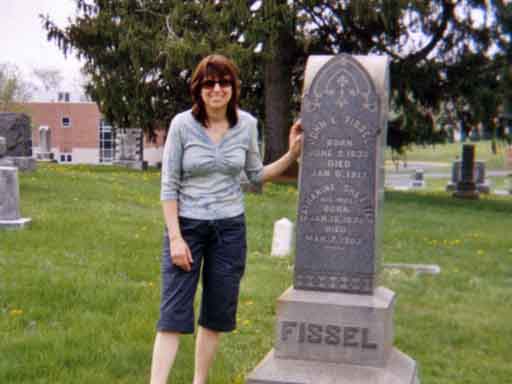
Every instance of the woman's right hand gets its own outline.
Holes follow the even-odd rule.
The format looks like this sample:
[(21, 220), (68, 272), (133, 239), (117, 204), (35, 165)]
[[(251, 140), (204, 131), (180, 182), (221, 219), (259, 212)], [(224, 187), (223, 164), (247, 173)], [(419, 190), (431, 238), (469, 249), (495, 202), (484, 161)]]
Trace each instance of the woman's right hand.
[(170, 248), (171, 260), (173, 264), (188, 272), (191, 270), (191, 265), (193, 262), (192, 256), (189, 248), (187, 244), (184, 239), (180, 236), (181, 237), (170, 238)]

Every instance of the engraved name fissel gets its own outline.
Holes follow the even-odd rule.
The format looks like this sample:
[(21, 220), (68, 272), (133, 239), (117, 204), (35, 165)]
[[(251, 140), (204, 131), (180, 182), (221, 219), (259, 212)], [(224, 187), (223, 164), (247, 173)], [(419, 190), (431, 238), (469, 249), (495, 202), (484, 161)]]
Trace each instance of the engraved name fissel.
[(339, 346), (347, 348), (351, 348), (368, 349), (373, 350), (378, 349), (378, 344), (371, 341), (370, 329), (362, 327), (330, 324), (322, 324), (291, 321), (281, 321), (279, 326), (281, 342), (288, 342), (318, 344), (323, 344), (333, 346)]

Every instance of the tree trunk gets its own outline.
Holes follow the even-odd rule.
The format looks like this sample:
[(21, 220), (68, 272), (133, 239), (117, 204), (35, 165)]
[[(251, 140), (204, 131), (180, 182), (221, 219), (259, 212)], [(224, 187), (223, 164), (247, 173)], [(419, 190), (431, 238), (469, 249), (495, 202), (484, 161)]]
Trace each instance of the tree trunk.
[[(273, 34), (269, 39), (267, 47), (268, 58), (265, 64), (264, 91), (265, 103), (264, 148), (264, 163), (267, 164), (276, 160), (286, 152), (288, 148), (288, 135), (291, 122), (291, 109), (292, 87), (291, 81), (292, 75), (293, 59), (295, 47), (294, 32), (289, 22), (284, 19), (292, 16), (281, 13), (279, 22)], [(282, 3), (286, 4), (286, 0), (274, 0), (274, 7), (278, 3)]]

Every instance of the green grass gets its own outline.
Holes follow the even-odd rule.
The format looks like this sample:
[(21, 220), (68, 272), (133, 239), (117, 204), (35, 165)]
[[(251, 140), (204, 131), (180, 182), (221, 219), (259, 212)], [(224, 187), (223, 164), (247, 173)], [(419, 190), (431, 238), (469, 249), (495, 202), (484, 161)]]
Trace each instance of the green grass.
[[(163, 224), (159, 202), (159, 174), (155, 171), (141, 173), (110, 167), (40, 165), (35, 173), (21, 174), (22, 214), (34, 220), (31, 229), (20, 231), (0, 232), (0, 383), (147, 383), (159, 300), (159, 260)], [(509, 237), (512, 226), (512, 199), (505, 197), (486, 197), (474, 202), (454, 200), (446, 193), (426, 191), (415, 193), (386, 192), (383, 253), (385, 262), (436, 263), (442, 267), (441, 276), (419, 276), (405, 272), (383, 272), (383, 284), (398, 293), (395, 317), (395, 345), (420, 363), (422, 382), (445, 384), (507, 383), (512, 375), (510, 347), (512, 340), (512, 242)], [(241, 292), (238, 331), (224, 338), (210, 378), (210, 384), (240, 383), (272, 346), (276, 299), (292, 282), (292, 259), (276, 259), (269, 256), (273, 221), (285, 216), (295, 220), (297, 191), (293, 186), (269, 185), (263, 195), (246, 196), (249, 250), (248, 265)], [(173, 383), (191, 383), (193, 367), (193, 337), (187, 336), (183, 340), (171, 379)]]
[[(430, 145), (412, 145), (406, 149), (405, 156), (400, 157), (401, 160), (406, 159), (409, 161), (420, 161), (446, 163), (451, 163), (456, 159), (460, 159), (462, 150), (463, 143), (448, 143), (450, 144)], [(466, 144), (473, 144), (476, 146), (475, 151), (477, 160), (486, 161), (487, 169), (504, 169), (505, 163), (504, 152), (507, 146), (506, 142), (502, 141), (497, 142), (498, 154), (492, 154), (491, 141), (483, 141), (473, 142), (467, 141)], [(386, 152), (386, 160), (391, 160), (391, 152), (388, 148)]]

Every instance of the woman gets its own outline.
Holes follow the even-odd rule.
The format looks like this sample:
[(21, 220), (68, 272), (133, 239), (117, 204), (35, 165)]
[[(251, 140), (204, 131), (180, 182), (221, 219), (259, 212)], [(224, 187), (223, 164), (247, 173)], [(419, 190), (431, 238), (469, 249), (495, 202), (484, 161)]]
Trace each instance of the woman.
[(233, 62), (221, 55), (210, 55), (202, 60), (194, 71), (191, 83), (192, 109), (179, 114), (172, 119), (165, 146), (163, 158), (161, 197), (166, 226), (162, 260), (162, 296), (151, 370), (151, 384), (162, 384), (166, 382), (178, 349), (180, 334), (194, 333), (194, 298), (203, 263), (202, 278), (203, 290), (196, 342), (194, 384), (204, 384), (219, 343), (220, 333), (235, 330), (239, 284), (245, 269), (246, 247), (243, 197), (240, 186), (240, 173), (243, 169), (252, 183), (263, 183), (279, 175), (291, 165), (300, 155), (302, 139), (300, 123), (296, 123), (291, 127), (289, 152), (273, 163), (263, 167), (257, 145), (257, 120), (238, 108), (240, 84), (238, 77), (238, 70)]

